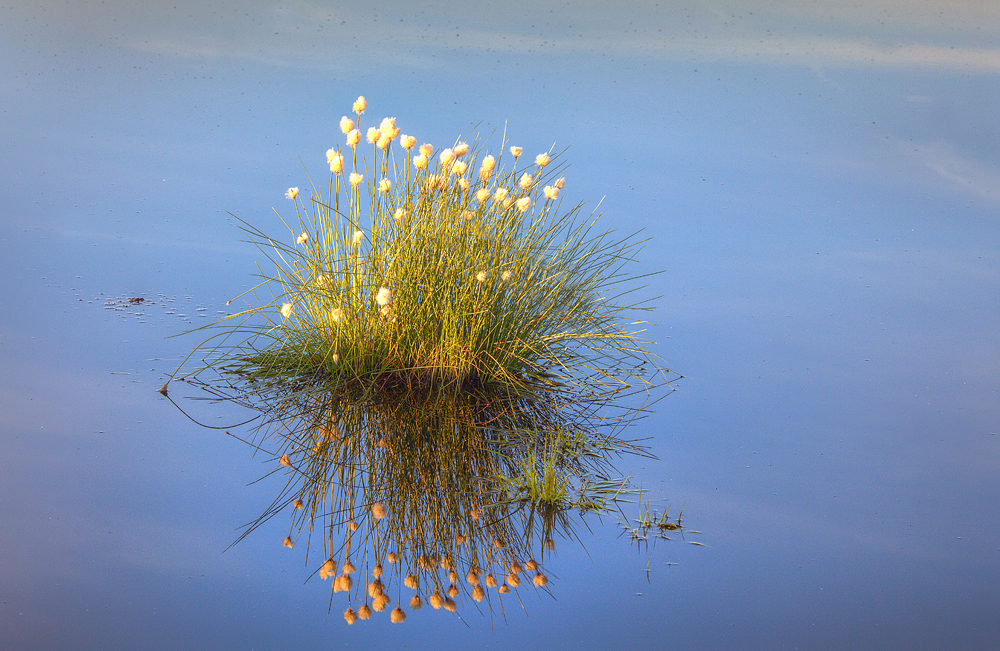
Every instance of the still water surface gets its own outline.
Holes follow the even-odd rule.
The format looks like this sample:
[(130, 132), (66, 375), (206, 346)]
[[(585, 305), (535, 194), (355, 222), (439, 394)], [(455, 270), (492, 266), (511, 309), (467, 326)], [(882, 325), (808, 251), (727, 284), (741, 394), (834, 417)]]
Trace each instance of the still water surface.
[[(1000, 376), (1000, 123), (995, 111), (1000, 16), (987, 5), (870, 3), (869, 9), (795, 9), (780, 3), (703, 7), (627, 5), (614, 14), (588, 7), (569, 21), (558, 6), (532, 2), (513, 14), (469, 14), (461, 7), (397, 8), (400, 22), (308, 3), (284, 6), (248, 2), (242, 14), (212, 3), (160, 10), (117, 6), (91, 11), (38, 2), (0, 11), (4, 156), (0, 160), (3, 308), (0, 324), (0, 443), (7, 462), (0, 478), (0, 649), (248, 649), (445, 645), (540, 648), (998, 648), (999, 626)], [(257, 517), (281, 487), (259, 479), (270, 468), (233, 437), (194, 424), (155, 391), (198, 338), (172, 337), (224, 313), (227, 300), (249, 288), (259, 254), (244, 244), (229, 211), (280, 237), (286, 232), (271, 208), (288, 209), (283, 191), (324, 173), (323, 152), (342, 138), (335, 125), (359, 93), (367, 95), (375, 119), (394, 114), (405, 131), (440, 147), (471, 131), (507, 133), (531, 152), (569, 145), (566, 195), (603, 208), (605, 227), (650, 238), (635, 272), (664, 270), (644, 291), (656, 307), (649, 335), (666, 365), (686, 377), (634, 430), (659, 459), (623, 458), (618, 467), (646, 489), (656, 508), (684, 509), (685, 526), (701, 532), (637, 548), (614, 519), (592, 520), (582, 545), (560, 542), (549, 565), (552, 597), (528, 589), (504, 617), (460, 606), (457, 616), (425, 608), (397, 627), (384, 616), (347, 628), (325, 582), (309, 580), (302, 550), (282, 548), (288, 522), (279, 518), (228, 550), (241, 526)], [(199, 421), (227, 429), (242, 418), (233, 407), (186, 401)]]

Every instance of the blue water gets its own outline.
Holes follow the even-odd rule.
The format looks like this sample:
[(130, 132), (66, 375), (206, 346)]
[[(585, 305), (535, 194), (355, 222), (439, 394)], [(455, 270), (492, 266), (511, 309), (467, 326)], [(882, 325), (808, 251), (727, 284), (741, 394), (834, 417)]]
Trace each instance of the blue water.
[[(792, 5), (565, 7), (541, 1), (478, 11), (467, 5), (401, 5), (370, 12), (308, 4), (222, 3), (62, 5), (33, 2), (0, 9), (0, 133), (1, 414), (0, 649), (268, 649), (354, 646), (579, 648), (828, 649), (990, 649), (1000, 647), (1000, 517), (1000, 398), (1000, 153), (998, 10), (988, 5), (866, 3), (866, 9)], [(686, 377), (634, 431), (659, 458), (621, 460), (659, 508), (684, 509), (686, 536), (638, 549), (609, 517), (576, 545), (561, 541), (549, 569), (554, 599), (527, 589), (503, 617), (460, 606), (459, 617), (425, 608), (398, 627), (383, 617), (347, 627), (326, 583), (309, 580), (302, 550), (281, 547), (288, 523), (278, 518), (223, 554), (243, 524), (256, 518), (282, 486), (255, 481), (269, 468), (232, 437), (194, 424), (155, 391), (199, 338), (169, 338), (211, 320), (252, 283), (259, 254), (245, 243), (230, 212), (279, 237), (287, 233), (272, 209), (289, 210), (284, 190), (325, 176), (324, 151), (342, 139), (336, 124), (359, 93), (368, 97), (371, 123), (395, 115), (404, 132), (441, 147), (474, 130), (499, 142), (502, 131), (532, 154), (569, 145), (566, 199), (601, 207), (604, 227), (649, 238), (635, 273), (663, 270), (642, 291), (656, 306), (649, 334), (665, 364)], [(193, 416), (224, 428), (240, 417), (234, 408), (195, 402)]]

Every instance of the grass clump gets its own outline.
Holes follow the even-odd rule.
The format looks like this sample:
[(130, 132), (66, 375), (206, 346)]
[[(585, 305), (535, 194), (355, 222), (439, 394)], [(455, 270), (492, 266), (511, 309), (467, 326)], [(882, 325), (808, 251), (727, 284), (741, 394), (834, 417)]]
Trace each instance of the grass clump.
[(296, 221), (284, 220), (293, 234), (287, 242), (272, 239), (244, 221), (245, 232), (275, 264), (276, 274), (264, 275), (254, 294), (267, 285), (274, 294), (219, 323), (224, 340), (247, 335), (231, 348), (213, 341), (207, 366), (227, 369), (248, 380), (285, 382), (294, 379), (364, 395), (390, 385), (413, 389), (458, 390), (481, 387), (519, 395), (558, 390), (604, 397), (651, 385), (640, 375), (653, 365), (636, 323), (622, 322), (628, 277), (623, 270), (641, 243), (593, 231), (596, 215), (583, 216), (579, 204), (565, 209), (562, 200), (565, 182), (557, 155), (546, 151), (527, 163), (521, 149), (503, 143), (495, 155), (461, 141), (435, 155), (433, 147), (401, 133), (392, 117), (367, 130), (368, 147), (361, 143), (361, 119), (367, 104), (359, 97), (357, 122), (345, 116), (340, 123), (347, 142), (326, 152), (331, 171), (325, 196), (314, 188), (308, 200), (294, 187), (285, 194), (295, 205)]

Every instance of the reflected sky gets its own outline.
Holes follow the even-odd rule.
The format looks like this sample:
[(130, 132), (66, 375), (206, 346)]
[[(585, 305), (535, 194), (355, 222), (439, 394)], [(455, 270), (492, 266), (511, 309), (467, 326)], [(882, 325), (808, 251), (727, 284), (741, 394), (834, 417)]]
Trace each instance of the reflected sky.
[[(1000, 343), (1000, 118), (996, 115), (1000, 11), (988, 2), (869, 2), (858, 8), (784, 1), (766, 2), (420, 4), (371, 8), (320, 2), (29, 2), (0, 8), (0, 133), (0, 238), (5, 316), (0, 322), (0, 444), (9, 462), (2, 476), (0, 648), (267, 648), (374, 643), (606, 648), (613, 644), (715, 648), (994, 648), (1000, 643), (996, 503), (1000, 497), (997, 393)], [(441, 146), (475, 130), (498, 141), (504, 130), (529, 152), (569, 146), (566, 197), (602, 207), (604, 227), (650, 237), (636, 272), (666, 270), (644, 290), (656, 304), (650, 336), (667, 365), (686, 377), (637, 429), (661, 459), (622, 461), (659, 505), (681, 505), (703, 548), (678, 541), (636, 552), (609, 521), (581, 549), (564, 546), (553, 564), (555, 600), (530, 598), (503, 623), (466, 609), (461, 620), (425, 610), (398, 628), (382, 619), (348, 628), (329, 606), (329, 585), (307, 582), (301, 556), (281, 548), (283, 522), (221, 552), (272, 498), (274, 486), (245, 486), (266, 471), (238, 442), (189, 422), (155, 392), (196, 339), (170, 337), (203, 322), (249, 286), (257, 253), (244, 243), (230, 212), (280, 237), (284, 190), (325, 174), (324, 151), (342, 140), (336, 123), (360, 93), (368, 98), (373, 120), (394, 114), (405, 132)], [(193, 402), (199, 419), (223, 426), (239, 421), (237, 411)], [(156, 303), (137, 310), (110, 310), (105, 303), (140, 294)]]

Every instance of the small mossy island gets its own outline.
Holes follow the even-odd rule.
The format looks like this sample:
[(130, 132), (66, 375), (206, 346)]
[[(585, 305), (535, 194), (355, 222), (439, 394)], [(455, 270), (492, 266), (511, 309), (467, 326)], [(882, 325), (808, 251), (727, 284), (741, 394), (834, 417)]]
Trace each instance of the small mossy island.
[[(241, 538), (280, 513), (292, 513), (285, 545), (307, 547), (307, 567), (347, 595), (346, 621), (364, 620), (395, 602), (390, 621), (404, 621), (402, 586), (411, 594), (408, 609), (430, 606), (454, 611), (462, 595), (503, 611), (502, 596), (519, 587), (525, 570), (534, 589), (549, 590), (544, 564), (559, 539), (575, 536), (575, 513), (610, 513), (622, 496), (636, 493), (627, 480), (616, 477), (610, 460), (621, 454), (646, 454), (644, 448), (620, 437), (623, 429), (671, 387), (642, 337), (643, 322), (625, 318), (646, 306), (631, 299), (638, 283), (626, 270), (641, 242), (596, 229), (597, 214), (583, 214), (582, 203), (564, 207), (564, 166), (551, 150), (530, 158), (504, 141), (496, 151), (460, 140), (440, 152), (400, 132), (393, 117), (363, 131), (367, 103), (360, 97), (340, 123), (347, 144), (328, 150), (329, 180), (309, 193), (287, 189), (295, 217), (283, 216), (290, 235), (278, 241), (244, 220), (243, 229), (274, 265), (275, 273), (261, 272), (260, 283), (233, 300), (248, 306), (203, 330), (211, 334), (188, 358), (201, 361), (180, 379), (259, 413), (246, 442), (274, 457), (273, 472), (286, 474), (285, 487), (258, 520), (247, 526)], [(356, 562), (372, 574), (367, 587), (353, 585)]]

